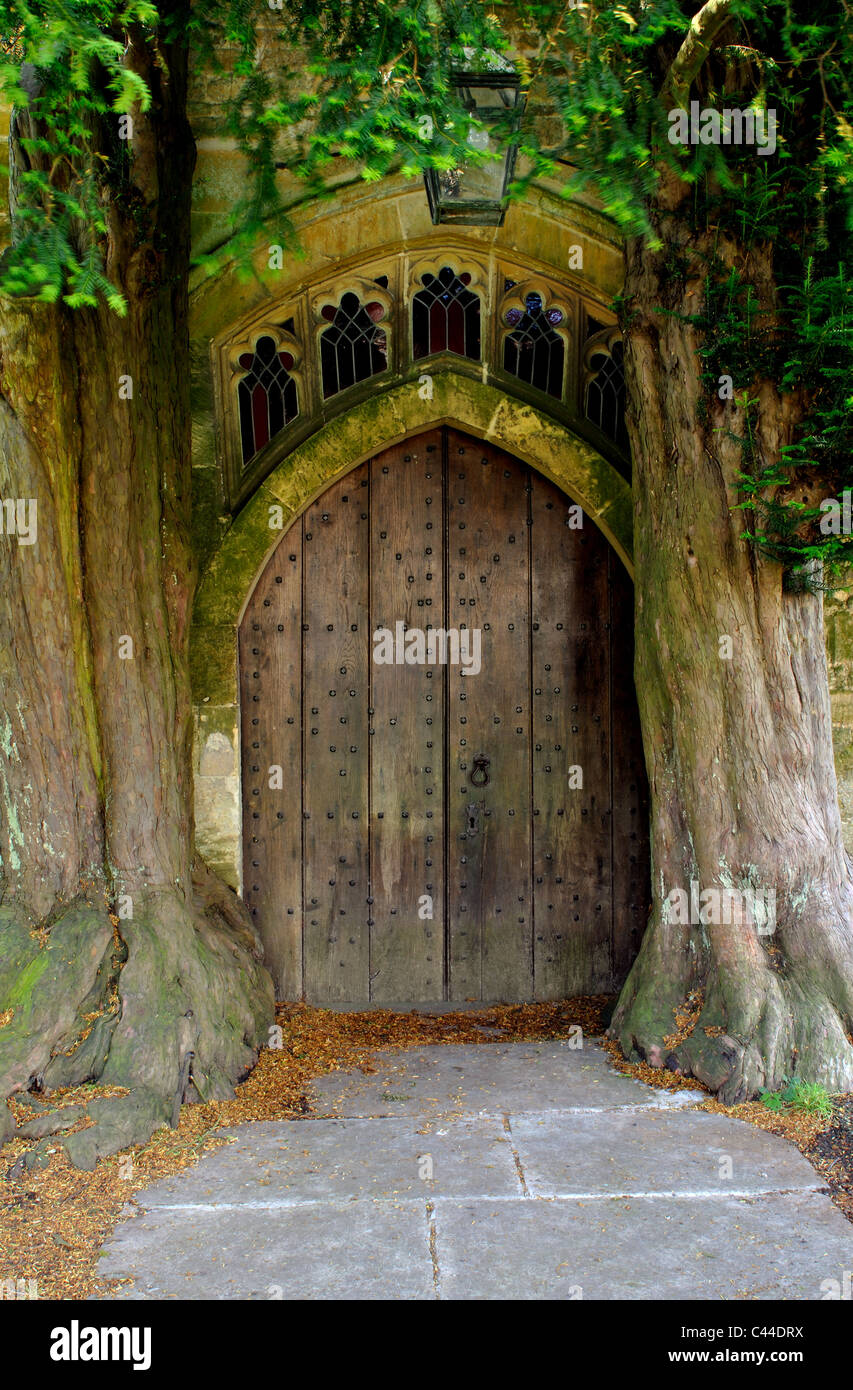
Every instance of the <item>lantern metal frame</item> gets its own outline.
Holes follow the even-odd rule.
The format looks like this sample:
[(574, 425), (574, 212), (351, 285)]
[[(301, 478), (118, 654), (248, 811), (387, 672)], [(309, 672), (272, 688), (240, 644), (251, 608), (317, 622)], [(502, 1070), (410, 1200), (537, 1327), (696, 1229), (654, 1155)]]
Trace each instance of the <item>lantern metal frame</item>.
[[(424, 170), (424, 180), (433, 224), (502, 226), (507, 206), (507, 191), (513, 175), (517, 156), (517, 144), (513, 138), (502, 151), (503, 171), (500, 196), (496, 198), (449, 198), (442, 186), (442, 179), (447, 179), (449, 171)], [(513, 137), (519, 132), (527, 94), (521, 90), (521, 77), (513, 68), (496, 68), (487, 70), (455, 69), (450, 80), (456, 92), (463, 96), (466, 88), (509, 89), (514, 93), (514, 107), (501, 106), (474, 108), (473, 113), (487, 130), (511, 116)]]

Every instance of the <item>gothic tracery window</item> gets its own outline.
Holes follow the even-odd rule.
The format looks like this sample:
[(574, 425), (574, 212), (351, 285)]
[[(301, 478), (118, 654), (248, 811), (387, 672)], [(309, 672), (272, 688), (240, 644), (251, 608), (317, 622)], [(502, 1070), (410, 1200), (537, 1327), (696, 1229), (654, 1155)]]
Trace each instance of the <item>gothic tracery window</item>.
[(594, 298), (542, 270), (499, 254), (479, 260), (474, 250), (432, 246), (388, 255), (302, 285), (278, 308), (267, 306), (214, 344), (224, 407), (224, 461), (228, 499), (244, 499), (281, 451), (303, 440), (318, 423), (350, 407), (350, 389), (404, 385), (419, 377), (424, 359), (439, 356), (481, 365), (486, 383), (497, 376), (512, 393), (514, 378), (524, 399), (538, 392), (539, 407), (569, 421), (579, 416), (627, 457), (626, 400), (621, 338), (611, 314)]
[(380, 323), (385, 315), (385, 306), (376, 299), (363, 303), (356, 292), (348, 291), (343, 294), (337, 307), (326, 304), (321, 311), (322, 317), (328, 320), (330, 325), (320, 335), (320, 351), (323, 397), (329, 398), (357, 383), (385, 371), (388, 365), (387, 331)]
[(414, 294), (412, 302), (412, 323), (413, 361), (444, 351), (475, 360), (480, 359), (480, 296), (469, 288), (472, 278), (469, 272), (463, 271), (458, 274), (449, 266), (444, 266), (437, 275), (427, 271), (421, 277), (422, 289)]
[(625, 420), (626, 393), (624, 372), (622, 343), (618, 339), (609, 344), (609, 349), (602, 345), (599, 350), (587, 350), (587, 365), (590, 375), (586, 385), (584, 406), (586, 417), (622, 450), (628, 452), (629, 444)]
[(565, 316), (563, 310), (552, 304), (546, 307), (541, 294), (531, 290), (525, 296), (524, 307), (514, 306), (507, 309), (503, 316), (504, 324), (512, 330), (504, 337), (503, 354), (503, 366), (506, 371), (520, 380), (558, 399), (562, 397), (565, 359), (565, 342), (556, 328), (563, 323)]
[(258, 338), (254, 351), (243, 352), (237, 360), (240, 369), (245, 373), (238, 382), (237, 389), (240, 434), (244, 466), (299, 413), (298, 387), (291, 373), (294, 363), (294, 355), (285, 349), (280, 349), (272, 336), (265, 335)]

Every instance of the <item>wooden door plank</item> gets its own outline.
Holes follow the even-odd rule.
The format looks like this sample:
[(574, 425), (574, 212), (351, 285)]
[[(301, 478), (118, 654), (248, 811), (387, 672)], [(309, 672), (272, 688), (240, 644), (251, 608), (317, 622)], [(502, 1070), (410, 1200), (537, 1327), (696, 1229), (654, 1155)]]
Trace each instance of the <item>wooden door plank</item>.
[(535, 946), (535, 998), (551, 999), (608, 989), (610, 980), (611, 884), (610, 669), (607, 543), (585, 515), (580, 530), (570, 524), (578, 515), (569, 500), (543, 478), (535, 476), (532, 497), (532, 624)]
[(303, 739), (304, 949), (306, 998), (317, 1002), (360, 1001), (369, 999), (368, 706), (369, 673), (368, 552), (368, 466), (364, 464), (332, 487), (305, 512), (303, 519)]
[(297, 523), (281, 540), (257, 584), (239, 629), (239, 659), (241, 690), (241, 755), (243, 798), (243, 896), (259, 930), (278, 999), (298, 999), (302, 992), (301, 656), (300, 638), (302, 563), (301, 523)]
[[(444, 998), (444, 737), (445, 667), (432, 664), (381, 664), (371, 660), (371, 776), (371, 999), (379, 1001), (430, 1001)], [(371, 633), (382, 627), (397, 639), (397, 622), (421, 631), (443, 626), (444, 596), (442, 432), (438, 428), (382, 453), (371, 464)]]
[(647, 923), (651, 902), (649, 833), (649, 793), (633, 673), (634, 633), (634, 603), (633, 584), (619, 558), (611, 551), (609, 557), (611, 580), (611, 642), (613, 673), (613, 787), (614, 819), (612, 988), (620, 988), (637, 953)]
[[(466, 625), (481, 632), (481, 671), (464, 677), (461, 666), (448, 666), (448, 927), (450, 935), (450, 998), (519, 999), (532, 998), (532, 910), (530, 876), (530, 792), (529, 623), (528, 501), (526, 468), (500, 451), (448, 429), (447, 440), (448, 536), (448, 629)], [(476, 788), (471, 781), (476, 755), (488, 757), (489, 785)]]

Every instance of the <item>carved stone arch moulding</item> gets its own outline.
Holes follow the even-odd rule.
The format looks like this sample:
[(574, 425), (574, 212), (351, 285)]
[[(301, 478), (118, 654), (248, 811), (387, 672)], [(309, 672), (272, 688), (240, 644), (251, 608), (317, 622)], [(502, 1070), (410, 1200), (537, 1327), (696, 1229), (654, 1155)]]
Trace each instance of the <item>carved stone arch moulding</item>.
[(608, 325), (603, 329), (592, 334), (585, 343), (583, 357), (585, 382), (595, 375), (596, 369), (591, 366), (591, 359), (595, 356), (612, 356), (613, 349), (616, 344), (621, 344), (621, 333), (617, 325)]
[[(250, 588), (285, 527), (329, 484), (381, 449), (436, 424), (452, 423), (476, 438), (490, 439), (545, 475), (585, 509), (631, 572), (632, 507), (630, 486), (615, 466), (589, 443), (538, 408), (508, 396), (500, 386), (465, 375), (457, 368), (437, 377), (432, 399), (419, 392), (417, 378), (367, 399), (313, 433), (277, 464), (230, 526), (202, 576), (194, 608), (194, 622), (203, 627), (236, 626)], [(202, 698), (211, 691), (198, 690)]]
[(408, 273), (406, 283), (406, 289), (409, 297), (423, 287), (424, 279), (427, 275), (438, 277), (442, 269), (449, 268), (453, 274), (458, 276), (464, 273), (469, 277), (469, 288), (482, 295), (488, 294), (490, 271), (485, 261), (463, 248), (452, 246), (436, 254), (432, 251), (429, 255), (412, 253), (408, 256)]
[(508, 394), (501, 384), (484, 382), (479, 374), (468, 375), (465, 362), (453, 360), (446, 371), (436, 375), (434, 395), (428, 399), (419, 392), (417, 377), (359, 401), (309, 435), (279, 459), (236, 516), (203, 571), (194, 605), (190, 635), (190, 656), (199, 761), (196, 785), (196, 812), (199, 842), (207, 858), (236, 888), (240, 880), (239, 775), (235, 759), (238, 743), (237, 632), (243, 612), (265, 563), (292, 522), (333, 483), (382, 450), (436, 425), (449, 424), (476, 438), (491, 441), (556, 484), (602, 532), (630, 573), (631, 567), (632, 500), (630, 486), (618, 468), (582, 436), (538, 407)]

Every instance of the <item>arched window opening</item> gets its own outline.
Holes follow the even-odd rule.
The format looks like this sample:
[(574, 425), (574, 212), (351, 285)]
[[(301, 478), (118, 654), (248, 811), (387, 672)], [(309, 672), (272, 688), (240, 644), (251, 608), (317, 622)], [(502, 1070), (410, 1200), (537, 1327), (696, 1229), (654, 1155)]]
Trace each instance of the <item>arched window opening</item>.
[(556, 329), (564, 320), (564, 311), (553, 304), (546, 309), (541, 294), (531, 291), (525, 297), (525, 308), (511, 307), (504, 312), (504, 323), (513, 330), (504, 338), (503, 368), (518, 379), (560, 400), (563, 393), (565, 346), (563, 339)]
[(237, 384), (240, 433), (244, 466), (273, 438), (299, 414), (297, 383), (290, 374), (294, 364), (294, 356), (288, 350), (278, 350), (275, 340), (269, 335), (258, 338), (254, 351), (241, 354), (238, 359), (239, 367), (246, 373)]
[(588, 382), (586, 390), (585, 416), (621, 449), (627, 453), (629, 446), (625, 418), (625, 400), (626, 396), (622, 342), (613, 342), (610, 352), (594, 352), (589, 359), (589, 366), (595, 373)]
[(423, 288), (412, 297), (413, 361), (444, 351), (474, 360), (480, 360), (480, 297), (468, 288), (472, 278), (471, 274), (464, 271), (457, 275), (450, 266), (444, 266), (437, 275), (427, 272), (421, 278)]
[(344, 293), (337, 308), (333, 305), (325, 305), (320, 313), (331, 325), (321, 333), (320, 346), (322, 381), (324, 399), (333, 396), (353, 385), (385, 371), (388, 365), (387, 330), (379, 324), (385, 313), (384, 305), (378, 301), (362, 302), (356, 293), (349, 291)]

